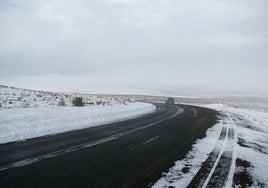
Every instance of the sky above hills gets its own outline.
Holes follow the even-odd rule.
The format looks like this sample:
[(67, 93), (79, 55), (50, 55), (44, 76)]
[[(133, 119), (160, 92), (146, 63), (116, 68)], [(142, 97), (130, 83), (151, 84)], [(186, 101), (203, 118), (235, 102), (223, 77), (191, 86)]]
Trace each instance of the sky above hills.
[(176, 91), (186, 90), (206, 92), (239, 92), (268, 94), (268, 78), (267, 74), (268, 66), (268, 1), (264, 0), (256, 1), (246, 0), (236, 1), (206, 0), (202, 1), (182, 0), (81, 0), (74, 1), (68, 0), (46, 0), (42, 1), (28, 0), (1, 0), (0, 5), (0, 83), (22, 87), (39, 88), (69, 88), (82, 89), (98, 87), (117, 88), (141, 88)]

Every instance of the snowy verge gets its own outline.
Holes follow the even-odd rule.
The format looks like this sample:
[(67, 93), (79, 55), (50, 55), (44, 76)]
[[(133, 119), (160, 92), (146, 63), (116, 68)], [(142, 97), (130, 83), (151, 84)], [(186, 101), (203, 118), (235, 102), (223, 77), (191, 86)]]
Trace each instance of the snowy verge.
[[(256, 105), (256, 103), (252, 104), (250, 102), (245, 105), (236, 103), (234, 105), (217, 103), (213, 104), (191, 104), (196, 106), (200, 106), (216, 110), (221, 112), (222, 116), (219, 116), (219, 122), (215, 125), (207, 130), (205, 137), (196, 141), (196, 143), (192, 146), (192, 150), (187, 154), (183, 160), (176, 161), (174, 166), (167, 171), (153, 186), (154, 188), (171, 187), (187, 187), (201, 167), (203, 163), (216, 145), (216, 143), (219, 137), (221, 128), (227, 126), (231, 126), (235, 131), (234, 154), (232, 158), (232, 166), (228, 177), (228, 181), (226, 187), (267, 187), (268, 177), (267, 173), (268, 165), (268, 112), (267, 104)], [(248, 167), (243, 166), (239, 166), (239, 161), (237, 164), (236, 159), (249, 164)], [(240, 179), (241, 175), (249, 180), (241, 183)], [(222, 117), (227, 117), (228, 121), (224, 122)]]
[[(249, 167), (243, 171), (249, 174), (250, 183), (248, 183), (248, 187), (267, 187), (268, 177), (267, 171), (268, 167), (268, 117), (267, 104), (262, 104), (257, 106), (249, 104), (245, 107), (244, 105), (240, 105), (222, 104), (216, 104), (202, 105), (205, 107), (217, 110), (226, 115), (232, 118), (235, 124), (235, 130), (237, 133), (238, 138), (237, 149), (237, 158), (249, 163)], [(241, 174), (241, 169), (244, 166), (238, 166), (238, 163), (235, 170), (235, 174)], [(238, 183), (240, 182), (234, 182), (235, 187), (244, 187)], [(253, 106), (251, 108), (247, 106), (249, 106)]]
[(156, 110), (156, 107), (151, 104), (145, 103), (136, 102), (134, 103), (128, 103), (127, 105), (119, 104), (111, 106), (101, 106), (79, 107), (46, 108), (45, 107), (29, 108), (13, 108), (0, 110), (0, 143), (6, 143), (15, 141), (19, 141), (27, 139), (65, 132), (75, 130), (82, 129), (105, 124), (124, 120), (129, 119), (146, 114), (146, 113), (150, 113)]
[(219, 123), (208, 129), (206, 133), (206, 137), (202, 139), (198, 139), (194, 145), (193, 146), (191, 151), (187, 154), (183, 160), (179, 160), (175, 162), (175, 164), (172, 168), (171, 167), (167, 173), (163, 173), (163, 176), (152, 186), (153, 188), (172, 187), (187, 187), (187, 186), (191, 181), (201, 167), (203, 162), (206, 160), (209, 154), (213, 149), (217, 141), (221, 131), (221, 129), (223, 126), (223, 121), (221, 120), (220, 119)]
[(260, 131), (268, 133), (268, 113), (266, 105), (262, 104), (263, 105), (256, 106), (256, 105), (251, 108), (249, 107), (240, 106), (236, 104), (235, 106), (226, 104), (216, 103), (215, 104), (201, 105), (199, 106), (201, 106), (216, 110), (226, 114), (234, 114), (240, 116), (240, 117), (245, 119), (248, 120), (252, 127), (253, 125), (254, 127), (254, 128)]

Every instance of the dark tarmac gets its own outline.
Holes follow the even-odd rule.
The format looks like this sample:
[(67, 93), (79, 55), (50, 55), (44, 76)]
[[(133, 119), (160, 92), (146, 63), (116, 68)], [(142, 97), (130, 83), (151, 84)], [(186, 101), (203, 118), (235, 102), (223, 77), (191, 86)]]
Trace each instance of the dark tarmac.
[[(205, 136), (206, 130), (217, 122), (217, 112), (209, 109), (184, 105), (177, 105), (155, 104), (158, 109), (156, 112), (133, 119), (82, 130), (27, 140), (22, 142), (17, 142), (0, 145), (0, 187), (106, 187), (147, 187), (151, 185), (161, 177), (162, 173), (168, 171), (169, 168), (173, 166), (175, 161), (183, 158), (197, 139)], [(178, 113), (182, 107), (184, 109), (183, 113)]]

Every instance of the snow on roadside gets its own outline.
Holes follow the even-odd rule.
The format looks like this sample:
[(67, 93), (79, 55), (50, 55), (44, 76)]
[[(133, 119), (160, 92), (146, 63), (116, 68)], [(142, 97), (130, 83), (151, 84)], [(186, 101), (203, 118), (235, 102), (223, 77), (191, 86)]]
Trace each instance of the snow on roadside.
[[(235, 105), (227, 104), (216, 104), (202, 105), (202, 106), (213, 109), (217, 110), (230, 117), (234, 120), (235, 125), (235, 129), (237, 133), (238, 137), (237, 150), (237, 158), (245, 163), (246, 162), (250, 165), (246, 168), (243, 166), (236, 166), (235, 174), (241, 175), (241, 173), (248, 173), (250, 177), (247, 186), (256, 187), (263, 187), (267, 186), (268, 178), (267, 170), (268, 168), (268, 112), (266, 104), (257, 105), (248, 103), (247, 105), (241, 104), (240, 105), (236, 103)], [(233, 182), (237, 186), (246, 186), (244, 185), (238, 184), (242, 182)]]
[(241, 106), (238, 106), (237, 104), (234, 106), (226, 104), (216, 103), (217, 104), (213, 104), (203, 105), (203, 107), (214, 109), (221, 112), (231, 114), (235, 114), (247, 119), (251, 125), (255, 128), (264, 132), (268, 133), (268, 110), (267, 110), (265, 105), (263, 105), (260, 107), (259, 108), (255, 106), (253, 108)]
[(221, 120), (217, 124), (207, 130), (206, 135), (206, 137), (202, 139), (198, 139), (194, 145), (193, 145), (192, 149), (186, 156), (183, 160), (180, 160), (176, 162), (174, 166), (170, 169), (169, 168), (169, 172), (163, 174), (163, 177), (158, 180), (152, 187), (154, 188), (171, 187), (179, 187), (177, 188), (185, 187), (189, 184), (195, 175), (201, 167), (203, 162), (206, 160), (209, 154), (213, 149), (217, 141), (221, 131), (221, 129), (223, 125), (223, 121)]
[[(213, 109), (219, 111), (224, 115), (231, 119), (232, 125), (234, 127), (238, 141), (235, 146), (234, 157), (235, 157), (244, 163), (248, 162), (249, 166), (240, 166), (237, 163), (234, 167), (234, 174), (228, 177), (234, 177), (233, 182), (229, 182), (228, 186), (243, 187), (267, 187), (268, 177), (267, 171), (268, 167), (268, 104), (263, 104), (257, 105), (256, 103), (252, 104), (248, 103), (244, 104), (235, 103), (234, 105), (228, 104), (222, 104), (216, 103), (214, 104), (197, 104), (200, 106)], [(219, 123), (208, 129), (205, 137), (196, 141), (191, 150), (183, 160), (179, 160), (175, 164), (167, 173), (163, 173), (163, 175), (153, 186), (154, 188), (171, 187), (187, 187), (188, 185), (201, 167), (203, 162), (207, 159), (208, 155), (213, 149), (220, 133), (221, 127), (227, 125), (223, 125), (223, 120), (220, 120)], [(235, 179), (242, 176), (249, 180), (242, 183)]]
[(206, 135), (206, 137), (202, 139), (198, 139), (194, 145), (193, 145), (192, 149), (186, 156), (183, 160), (181, 160), (177, 161), (173, 167), (169, 169), (168, 173), (163, 173), (163, 177), (158, 180), (152, 187), (154, 188), (163, 187), (187, 187), (187, 186), (201, 167), (203, 162), (206, 160), (209, 154), (213, 149), (217, 141), (221, 131), (221, 129), (223, 125), (223, 121), (221, 120), (217, 124), (207, 130)]
[(136, 103), (120, 104), (116, 104), (112, 106), (102, 106), (98, 105), (86, 107), (72, 107), (50, 108), (46, 107), (26, 108), (11, 108), (0, 110), (0, 143), (6, 143), (15, 141), (19, 141), (32, 138), (75, 130), (87, 128), (104, 124), (123, 120), (132, 118), (152, 112), (157, 108), (151, 104), (146, 103), (134, 102)]

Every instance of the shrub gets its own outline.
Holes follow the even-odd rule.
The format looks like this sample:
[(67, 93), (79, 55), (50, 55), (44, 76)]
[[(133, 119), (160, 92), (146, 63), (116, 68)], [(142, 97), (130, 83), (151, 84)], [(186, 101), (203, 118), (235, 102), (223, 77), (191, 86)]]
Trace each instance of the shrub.
[(101, 105), (102, 103), (102, 101), (97, 101), (96, 103), (97, 105)]
[(75, 97), (72, 102), (74, 106), (81, 106), (79, 107), (84, 106), (84, 103), (82, 97)]

